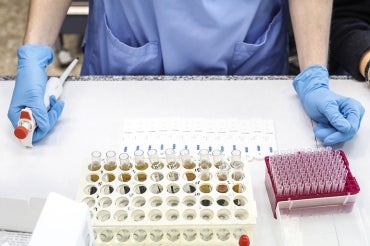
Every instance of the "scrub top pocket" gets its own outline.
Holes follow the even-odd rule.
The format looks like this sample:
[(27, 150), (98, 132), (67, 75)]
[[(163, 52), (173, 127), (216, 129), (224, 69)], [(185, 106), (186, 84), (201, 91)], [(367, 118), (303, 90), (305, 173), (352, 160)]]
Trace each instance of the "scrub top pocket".
[(242, 42), (238, 42), (235, 44), (233, 56), (230, 69), (230, 74), (241, 75), (274, 75), (287, 74), (288, 70), (288, 57), (287, 34), (287, 25), (284, 25), (285, 22), (283, 14), (283, 8), (280, 9), (275, 16), (273, 16), (272, 20), (265, 31), (261, 35), (254, 43)]
[[(159, 43), (155, 41), (150, 41), (138, 47), (127, 44), (118, 38), (109, 27), (106, 17), (105, 15), (104, 24), (101, 30), (97, 31), (100, 35), (94, 35), (95, 41), (89, 40), (89, 44), (93, 47), (85, 46), (85, 54), (91, 54), (87, 62), (84, 73), (89, 74), (114, 75), (159, 75), (163, 73), (162, 57)], [(122, 27), (122, 32), (125, 32), (125, 26)], [(90, 47), (91, 52), (87, 51)]]

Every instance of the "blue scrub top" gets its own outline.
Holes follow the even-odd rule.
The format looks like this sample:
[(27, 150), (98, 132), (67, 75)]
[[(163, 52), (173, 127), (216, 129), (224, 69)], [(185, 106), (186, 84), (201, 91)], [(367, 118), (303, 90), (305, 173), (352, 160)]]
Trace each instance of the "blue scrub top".
[(265, 75), (287, 74), (288, 70), (288, 14), (286, 1), (281, 0), (112, 0), (90, 0), (90, 9), (87, 28), (83, 44), (84, 56), (84, 61), (81, 74), (122, 75)]

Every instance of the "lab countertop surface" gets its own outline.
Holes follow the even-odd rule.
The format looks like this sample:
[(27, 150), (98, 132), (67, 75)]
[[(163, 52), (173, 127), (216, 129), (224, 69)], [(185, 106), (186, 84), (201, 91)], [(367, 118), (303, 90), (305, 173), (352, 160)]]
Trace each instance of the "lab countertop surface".
[[(0, 79), (0, 137), (1, 161), (0, 198), (22, 199), (27, 200), (34, 198), (46, 198), (49, 192), (55, 192), (75, 200), (83, 168), (92, 151), (118, 150), (121, 141), (122, 121), (129, 119), (193, 118), (216, 119), (238, 119), (243, 120), (256, 118), (273, 120), (278, 150), (304, 149), (321, 147), (321, 143), (315, 139), (312, 128), (313, 124), (304, 111), (292, 86), (292, 77), (250, 76), (246, 77), (230, 76), (129, 76), (120, 77), (109, 76), (105, 77), (72, 77), (66, 82), (61, 99), (66, 103), (63, 112), (54, 129), (41, 141), (32, 148), (24, 148), (13, 134), (13, 128), (6, 116), (14, 84), (14, 78), (8, 77)], [(356, 204), (366, 228), (370, 228), (370, 183), (368, 177), (370, 173), (370, 116), (366, 111), (359, 132), (351, 141), (335, 147), (344, 150), (348, 158), (351, 170), (360, 186), (361, 190), (357, 197)], [(276, 245), (278, 224), (272, 213), (265, 186), (265, 166), (263, 160), (254, 160), (249, 162), (255, 199), (257, 206), (257, 223), (254, 230), (254, 245)], [(364, 83), (354, 81), (346, 77), (331, 77), (330, 88), (337, 93), (357, 99), (363, 104), (366, 110), (370, 109), (370, 88)]]

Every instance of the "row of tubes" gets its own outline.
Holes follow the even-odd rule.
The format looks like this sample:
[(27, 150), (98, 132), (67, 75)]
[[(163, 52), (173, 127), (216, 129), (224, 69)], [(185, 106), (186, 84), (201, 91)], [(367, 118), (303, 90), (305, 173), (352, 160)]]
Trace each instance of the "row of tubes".
[(279, 154), (269, 157), (269, 161), (273, 184), (276, 188), (277, 196), (283, 196), (308, 195), (321, 193), (340, 192), (344, 190), (348, 171), (339, 151), (333, 151), (329, 146), (315, 151), (310, 150), (306, 151), (301, 151)]
[[(225, 161), (223, 152), (220, 150), (215, 150), (210, 153), (208, 149), (201, 149), (198, 154), (199, 160), (199, 169), (201, 179), (206, 181), (210, 179), (211, 174), (209, 169), (212, 167), (210, 156), (211, 154), (214, 165), (219, 170), (217, 174), (219, 181), (226, 181), (230, 171), (232, 169), (232, 175), (234, 180), (239, 181), (244, 177), (243, 170), (244, 165), (241, 159), (241, 150), (232, 150), (229, 164)], [(150, 149), (147, 153), (149, 164), (145, 157), (144, 151), (139, 149), (134, 152), (134, 158), (135, 168), (138, 170), (144, 170), (148, 168), (150, 163), (151, 168), (155, 170), (159, 170), (164, 168), (165, 164), (160, 158), (156, 149)], [(178, 169), (180, 165), (175, 149), (170, 148), (165, 150), (165, 158), (168, 169)], [(192, 159), (189, 149), (184, 149), (180, 151), (179, 156), (185, 169), (192, 169), (196, 168), (196, 164)], [(89, 171), (96, 171), (100, 169), (103, 162), (101, 151), (93, 151), (91, 154), (91, 163), (89, 166)], [(116, 151), (107, 151), (104, 166), (104, 170), (111, 171), (117, 168), (116, 155)], [(130, 160), (130, 156), (125, 152), (118, 155), (119, 164), (119, 168), (124, 171), (130, 170), (133, 166)]]

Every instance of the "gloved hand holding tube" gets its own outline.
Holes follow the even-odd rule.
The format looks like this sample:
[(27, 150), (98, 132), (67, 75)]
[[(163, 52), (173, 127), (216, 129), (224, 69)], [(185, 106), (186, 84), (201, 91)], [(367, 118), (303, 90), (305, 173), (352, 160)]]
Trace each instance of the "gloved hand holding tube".
[[(18, 71), (11, 102), (8, 112), (8, 116), (15, 129), (15, 135), (21, 139), (27, 137), (27, 132), (21, 128), (25, 126), (19, 126), (20, 118), (26, 115), (29, 119), (28, 130), (32, 131), (31, 138), (22, 143), (28, 147), (32, 147), (32, 143), (39, 141), (53, 128), (57, 120), (61, 114), (64, 106), (63, 101), (57, 101), (62, 89), (57, 87), (58, 78), (52, 78), (47, 82), (46, 67), (53, 61), (53, 51), (49, 46), (37, 45), (23, 45), (18, 50)], [(45, 101), (45, 96), (47, 97)]]
[(365, 110), (361, 103), (354, 99), (342, 96), (333, 92), (329, 88), (329, 77), (327, 69), (323, 66), (317, 65), (312, 65), (300, 73), (293, 81), (293, 85), (303, 105), (306, 112), (317, 124), (314, 128), (314, 132), (316, 137), (323, 142), (324, 145), (332, 145), (350, 140), (354, 137), (358, 130)]

